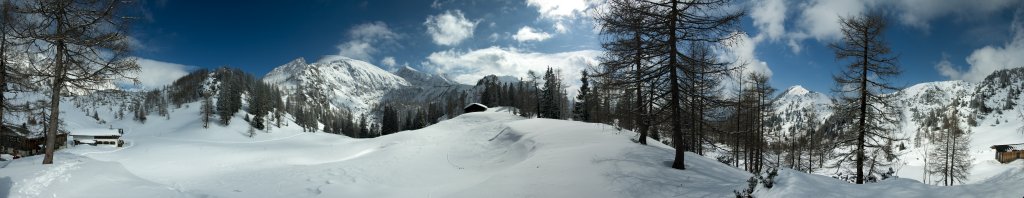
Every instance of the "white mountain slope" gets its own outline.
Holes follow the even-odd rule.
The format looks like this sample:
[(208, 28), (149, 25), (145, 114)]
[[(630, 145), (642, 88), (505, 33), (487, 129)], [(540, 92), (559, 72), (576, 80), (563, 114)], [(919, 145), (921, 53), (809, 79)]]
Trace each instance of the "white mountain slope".
[(274, 69), (263, 77), (263, 81), (269, 84), (276, 85), (283, 89), (285, 94), (293, 94), (300, 86), (311, 100), (327, 100), (333, 109), (349, 109), (356, 115), (369, 112), (381, 100), (379, 99), (389, 92), (411, 84), (403, 78), (395, 75), (366, 62), (343, 57), (338, 57), (326, 62), (307, 63), (302, 57)]

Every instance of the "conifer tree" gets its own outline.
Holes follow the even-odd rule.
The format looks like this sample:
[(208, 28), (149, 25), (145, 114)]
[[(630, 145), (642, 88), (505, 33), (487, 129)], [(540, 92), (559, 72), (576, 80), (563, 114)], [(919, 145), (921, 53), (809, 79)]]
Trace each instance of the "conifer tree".
[(585, 69), (582, 73), (581, 82), (582, 84), (578, 92), (574, 106), (573, 110), (574, 114), (574, 119), (585, 122), (591, 122), (591, 116), (592, 106), (590, 101), (589, 101), (591, 97), (588, 77), (588, 73)]
[(894, 91), (898, 89), (887, 82), (890, 78), (899, 75), (900, 70), (896, 64), (897, 60), (883, 38), (886, 27), (886, 20), (880, 13), (870, 13), (866, 15), (840, 19), (842, 36), (841, 41), (830, 45), (834, 52), (837, 59), (847, 59), (851, 61), (844, 66), (843, 71), (833, 77), (836, 83), (835, 92), (839, 93), (840, 98), (836, 108), (836, 114), (844, 114), (856, 120), (853, 126), (845, 127), (850, 135), (845, 136), (840, 142), (853, 142), (849, 149), (840, 149), (851, 151), (842, 153), (845, 160), (837, 160), (841, 162), (853, 161), (856, 172), (856, 184), (863, 184), (869, 175), (881, 171), (873, 168), (890, 163), (878, 155), (889, 155), (881, 150), (892, 145), (886, 145), (896, 140), (894, 133), (900, 116), (896, 109), (892, 94), (887, 94), (883, 91)]

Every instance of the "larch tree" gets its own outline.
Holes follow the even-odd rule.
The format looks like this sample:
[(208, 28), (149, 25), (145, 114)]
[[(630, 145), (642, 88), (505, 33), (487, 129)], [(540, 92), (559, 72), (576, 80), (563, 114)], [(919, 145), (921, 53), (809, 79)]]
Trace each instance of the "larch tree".
[(126, 1), (120, 0), (36, 0), (24, 2), (18, 10), (34, 20), (27, 21), (23, 35), (33, 40), (35, 53), (47, 55), (47, 64), (35, 66), (33, 74), (47, 80), (50, 92), (49, 121), (46, 132), (45, 156), (42, 164), (52, 164), (60, 118), (60, 101), (61, 95), (104, 88), (114, 81), (127, 79), (136, 82), (138, 81), (131, 75), (140, 70), (134, 58), (129, 56), (129, 39), (127, 33), (129, 27), (130, 17), (123, 17), (122, 13), (128, 10)]
[(204, 128), (208, 128), (213, 114), (215, 113), (214, 105), (212, 99), (211, 93), (205, 92), (204, 91), (203, 96), (201, 110), (200, 115), (201, 113), (203, 125)]
[(834, 75), (836, 86), (833, 91), (838, 93), (837, 114), (846, 114), (855, 119), (853, 126), (847, 128), (847, 132), (851, 134), (838, 141), (853, 147), (843, 155), (847, 159), (839, 160), (839, 164), (853, 160), (856, 171), (855, 183), (862, 184), (871, 172), (879, 172), (875, 168), (881, 165), (886, 165), (888, 160), (880, 159), (879, 155), (889, 155), (884, 152), (891, 142), (896, 139), (893, 135), (899, 116), (891, 95), (885, 93), (897, 90), (887, 81), (891, 78), (898, 76), (901, 72), (897, 64), (897, 56), (891, 54), (891, 50), (883, 37), (886, 26), (885, 18), (879, 12), (863, 15), (840, 19), (842, 38), (839, 42), (829, 45), (834, 50), (836, 59), (848, 59), (848, 63), (844, 65), (841, 73)]
[(932, 136), (929, 139), (932, 146), (932, 151), (927, 155), (928, 170), (928, 174), (939, 175), (938, 179), (944, 185), (949, 186), (959, 183), (964, 183), (969, 175), (973, 160), (971, 157), (969, 148), (970, 140), (970, 130), (966, 129), (961, 118), (966, 118), (970, 119), (967, 115), (961, 114), (958, 108), (960, 103), (956, 100), (946, 107), (942, 113), (938, 130), (931, 132)]
[[(612, 94), (609, 90), (616, 88), (625, 88), (625, 93), (633, 93), (633, 96), (627, 95), (623, 97), (636, 97), (631, 101), (629, 114), (640, 135), (638, 139), (640, 144), (647, 144), (648, 132), (651, 124), (647, 114), (651, 104), (644, 94), (645, 83), (649, 84), (655, 76), (649, 72), (652, 65), (650, 61), (657, 59), (651, 56), (652, 49), (651, 39), (647, 26), (655, 18), (645, 14), (654, 6), (648, 2), (629, 0), (609, 0), (607, 9), (599, 13), (596, 19), (601, 26), (601, 34), (609, 39), (601, 45), (606, 50), (601, 63), (601, 71), (593, 75), (603, 79), (601, 88), (606, 91), (599, 95), (606, 100), (610, 99)], [(620, 116), (628, 112), (619, 112)], [(614, 119), (603, 119), (610, 121)]]
[(652, 5), (651, 9), (644, 10), (646, 16), (654, 18), (644, 25), (652, 34), (654, 52), (650, 55), (660, 58), (652, 62), (659, 66), (647, 72), (652, 72), (653, 76), (665, 77), (667, 81), (667, 102), (663, 107), (668, 111), (672, 143), (676, 149), (676, 154), (672, 167), (678, 169), (685, 169), (685, 162), (686, 142), (683, 138), (684, 122), (683, 100), (689, 95), (686, 86), (684, 71), (696, 67), (687, 60), (693, 60), (692, 53), (688, 52), (690, 48), (686, 47), (695, 43), (715, 44), (734, 39), (738, 30), (737, 24), (746, 11), (732, 9), (730, 0), (667, 0), (663, 1), (647, 0), (643, 2)]

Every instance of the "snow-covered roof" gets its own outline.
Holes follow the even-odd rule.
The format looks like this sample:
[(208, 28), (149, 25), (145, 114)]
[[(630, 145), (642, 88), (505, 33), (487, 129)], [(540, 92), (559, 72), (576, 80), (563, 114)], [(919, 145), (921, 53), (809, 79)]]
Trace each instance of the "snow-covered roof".
[(121, 135), (118, 131), (118, 129), (111, 129), (97, 128), (95, 129), (84, 129), (72, 130), (70, 134), (70, 135), (75, 136), (121, 136)]
[(476, 105), (479, 106), (486, 108), (490, 108), (485, 105), (478, 103), (472, 103), (468, 105), (463, 108), (468, 108), (468, 107)]

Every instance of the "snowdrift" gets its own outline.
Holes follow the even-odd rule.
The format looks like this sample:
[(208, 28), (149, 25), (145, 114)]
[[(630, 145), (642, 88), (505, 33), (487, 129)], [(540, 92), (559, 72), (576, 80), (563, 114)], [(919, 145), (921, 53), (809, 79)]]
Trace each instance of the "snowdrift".
[[(127, 127), (124, 137), (130, 142), (125, 148), (79, 146), (60, 151), (53, 165), (40, 165), (41, 155), (19, 159), (0, 169), (0, 196), (17, 197), (733, 197), (733, 191), (745, 188), (750, 174), (705, 157), (688, 154), (686, 171), (669, 168), (675, 150), (654, 140), (650, 146), (634, 143), (635, 133), (618, 130), (608, 125), (548, 119), (525, 119), (494, 108), (489, 112), (469, 113), (419, 130), (407, 131), (371, 139), (354, 139), (326, 133), (304, 133), (294, 124), (259, 133), (253, 138), (246, 137), (244, 121), (235, 118), (230, 126), (213, 125), (209, 130), (202, 128), (198, 117), (198, 104), (173, 111), (170, 119), (152, 119), (143, 125), (128, 121), (112, 121), (108, 124)], [(755, 195), (767, 197), (925, 196), (944, 196), (961, 197), (966, 195), (1019, 196), (1024, 189), (1006, 187), (1024, 182), (1024, 175), (1019, 168), (991, 179), (990, 183), (952, 187), (934, 187), (908, 180), (894, 180), (868, 185), (847, 184), (830, 178), (783, 170), (774, 189), (757, 189)], [(92, 118), (69, 116), (69, 127), (97, 128)]]

